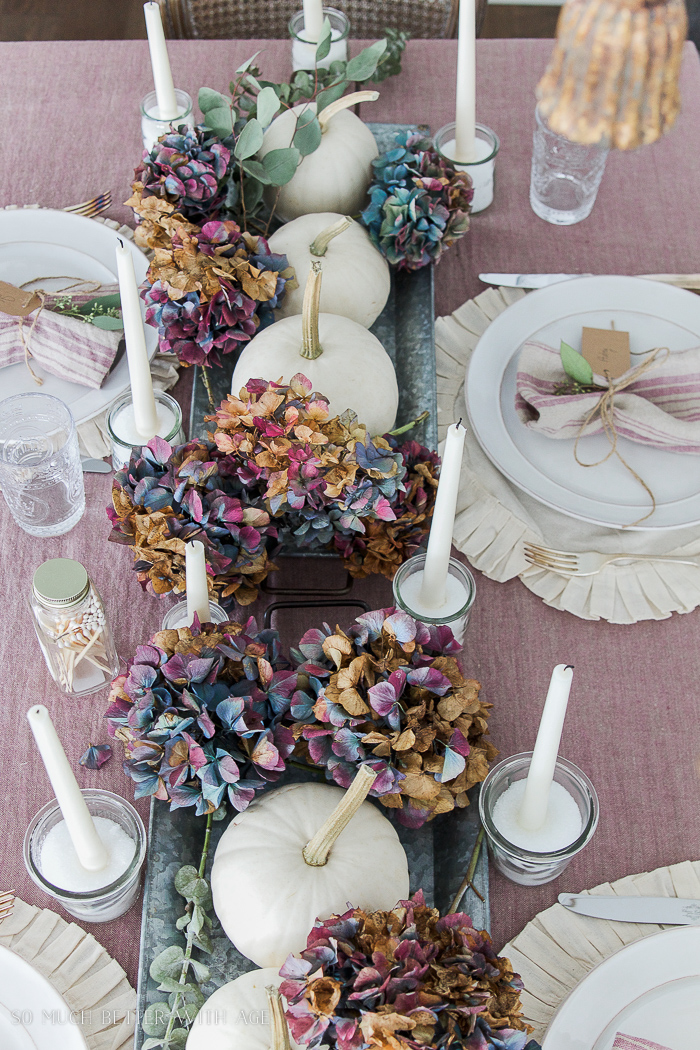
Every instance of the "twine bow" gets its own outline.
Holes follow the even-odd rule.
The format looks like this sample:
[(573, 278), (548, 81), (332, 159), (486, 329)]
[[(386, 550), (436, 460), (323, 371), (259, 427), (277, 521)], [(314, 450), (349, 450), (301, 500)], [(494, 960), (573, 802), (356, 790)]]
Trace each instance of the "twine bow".
[[(631, 527), (639, 524), (651, 516), (656, 508), (656, 500), (653, 492), (647, 484), (622, 456), (617, 447), (618, 436), (614, 420), (614, 397), (668, 357), (670, 350), (666, 347), (659, 347), (647, 352), (650, 356), (634, 369), (628, 371), (617, 381), (612, 380), (606, 372), (608, 387), (602, 393), (599, 399), (580, 426), (574, 445), (574, 455), (577, 463), (584, 467), (595, 467), (604, 463), (615, 454), (624, 467), (647, 492), (652, 502), (652, 507), (645, 515), (625, 527)], [(604, 432), (611, 446), (607, 454), (597, 461), (591, 463), (583, 462), (578, 456), (578, 444), (587, 426), (599, 415)], [(664, 358), (658, 358), (663, 352)]]
[[(40, 304), (34, 313), (31, 325), (25, 339), (24, 328), (24, 316), (17, 317), (19, 338), (24, 350), (26, 367), (35, 383), (39, 386), (43, 385), (43, 379), (36, 374), (30, 364), (31, 353), (30, 344), (33, 331), (45, 305), (47, 293), (41, 289), (37, 289), (33, 292), (40, 299)], [(80, 279), (64, 275), (58, 277), (30, 279), (18, 287), (23, 289), (28, 285), (43, 280), (53, 279), (62, 280), (69, 280), (73, 282), (61, 290), (62, 293), (84, 286), (82, 290), (87, 291), (97, 291), (101, 286), (101, 282), (94, 279)]]

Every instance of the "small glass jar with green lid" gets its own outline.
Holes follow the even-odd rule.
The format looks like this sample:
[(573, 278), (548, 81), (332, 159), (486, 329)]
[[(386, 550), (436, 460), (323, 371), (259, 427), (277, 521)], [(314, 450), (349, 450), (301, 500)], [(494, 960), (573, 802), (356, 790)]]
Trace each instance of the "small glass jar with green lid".
[(45, 561), (34, 572), (30, 605), (36, 634), (51, 675), (62, 691), (72, 695), (85, 695), (105, 688), (118, 673), (119, 661), (107, 615), (100, 595), (82, 564), (72, 559), (56, 558)]

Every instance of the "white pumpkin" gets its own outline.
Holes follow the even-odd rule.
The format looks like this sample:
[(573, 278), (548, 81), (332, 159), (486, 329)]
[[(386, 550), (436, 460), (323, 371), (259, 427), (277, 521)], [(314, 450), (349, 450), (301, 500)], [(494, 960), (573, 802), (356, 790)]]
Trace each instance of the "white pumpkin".
[[(383, 309), (389, 295), (391, 283), (389, 266), (383, 256), (374, 246), (365, 228), (350, 217), (327, 212), (320, 212), (302, 216), (280, 227), (269, 239), (271, 251), (285, 255), (298, 276), (308, 274), (311, 261), (320, 257), (323, 261), (323, 278), (319, 310), (324, 313), (340, 314), (368, 328), (372, 325)], [(304, 291), (301, 285), (286, 293), (276, 316), (285, 317), (302, 313)]]
[(406, 856), (395, 829), (374, 805), (363, 801), (376, 776), (368, 766), (361, 766), (348, 792), (328, 784), (289, 784), (262, 796), (231, 821), (216, 850), (211, 879), (214, 908), (225, 932), (241, 953), (258, 965), (280, 967), (289, 954), (303, 951), (316, 918), (344, 912), (349, 905), (372, 910), (389, 910), (408, 895), (409, 883)]
[(282, 982), (276, 968), (264, 968), (246, 973), (216, 990), (202, 1006), (190, 1031), (186, 1044), (187, 1050), (300, 1050), (288, 1030), (279, 993), (273, 994)]
[[(365, 207), (368, 189), (372, 178), (372, 162), (379, 154), (375, 138), (367, 126), (347, 108), (357, 102), (375, 100), (378, 92), (362, 91), (345, 96), (325, 108), (319, 115), (322, 132), (321, 142), (315, 151), (303, 157), (292, 179), (278, 190), (275, 186), (267, 192), (268, 203), (276, 202), (276, 214), (285, 221), (312, 212), (358, 213)], [(286, 110), (274, 120), (266, 131), (259, 154), (260, 159), (271, 151), (290, 147), (297, 127), (297, 117), (303, 112), (316, 112), (316, 102), (306, 102)]]
[(399, 397), (398, 386), (392, 361), (379, 340), (363, 326), (339, 314), (319, 314), (318, 309), (321, 287), (321, 262), (317, 260), (311, 263), (311, 272), (306, 287), (302, 314), (281, 319), (259, 333), (244, 347), (234, 370), (231, 390), (236, 396), (252, 377), (289, 383), (293, 376), (301, 372), (309, 379), (314, 390), (329, 398), (331, 416), (341, 414), (348, 409), (352, 409), (371, 436), (381, 435), (391, 430), (395, 423)]

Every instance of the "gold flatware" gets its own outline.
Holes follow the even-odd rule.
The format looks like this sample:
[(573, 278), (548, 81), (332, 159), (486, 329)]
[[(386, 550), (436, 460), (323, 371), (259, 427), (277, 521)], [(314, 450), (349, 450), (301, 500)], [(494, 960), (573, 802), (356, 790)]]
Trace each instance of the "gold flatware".
[(105, 211), (111, 206), (112, 201), (111, 190), (81, 203), (61, 209), (69, 213), (80, 215), (87, 217), (93, 217)]
[(3, 892), (0, 892), (0, 921), (9, 916), (13, 910), (15, 897), (14, 896), (14, 891), (7, 891)]
[(700, 567), (700, 556), (684, 558), (671, 555), (650, 555), (630, 553), (619, 553), (607, 554), (596, 552), (581, 553), (557, 550), (530, 543), (524, 543), (524, 552), (526, 560), (533, 566), (551, 571), (563, 576), (589, 576), (597, 574), (608, 564), (617, 562), (621, 563), (641, 562), (645, 561), (670, 563)]

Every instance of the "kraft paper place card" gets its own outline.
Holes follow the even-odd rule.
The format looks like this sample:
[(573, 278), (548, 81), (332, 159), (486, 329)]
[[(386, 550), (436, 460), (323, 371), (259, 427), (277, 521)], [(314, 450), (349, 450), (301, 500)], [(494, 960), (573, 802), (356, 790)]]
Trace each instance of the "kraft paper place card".
[(583, 327), (582, 334), (582, 356), (590, 365), (594, 373), (614, 379), (620, 376), (630, 369), (631, 363), (629, 333), (615, 329), (603, 329)]
[(41, 300), (35, 292), (23, 290), (5, 282), (0, 281), (0, 312), (14, 316), (26, 316), (41, 305)]

